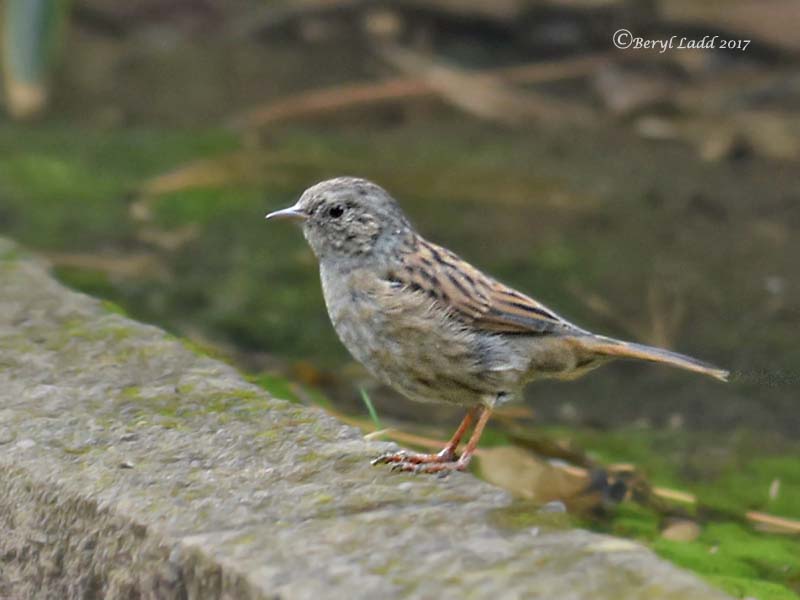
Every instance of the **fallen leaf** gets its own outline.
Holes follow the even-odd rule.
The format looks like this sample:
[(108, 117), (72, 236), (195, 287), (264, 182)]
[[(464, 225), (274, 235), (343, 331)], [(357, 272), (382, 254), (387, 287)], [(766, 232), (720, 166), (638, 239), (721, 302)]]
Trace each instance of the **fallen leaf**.
[(552, 465), (548, 462), (540, 459), (522, 448), (511, 446), (482, 448), (476, 459), (482, 478), (511, 492), (520, 497), (532, 500), (543, 505), (556, 500), (564, 502), (572, 513), (586, 509), (586, 504), (595, 505), (599, 502), (597, 498), (583, 494), (589, 484), (588, 478), (581, 472), (571, 472)]
[(665, 539), (672, 541), (688, 542), (693, 541), (699, 537), (701, 530), (699, 525), (693, 521), (685, 519), (679, 519), (670, 522), (661, 532), (661, 536)]

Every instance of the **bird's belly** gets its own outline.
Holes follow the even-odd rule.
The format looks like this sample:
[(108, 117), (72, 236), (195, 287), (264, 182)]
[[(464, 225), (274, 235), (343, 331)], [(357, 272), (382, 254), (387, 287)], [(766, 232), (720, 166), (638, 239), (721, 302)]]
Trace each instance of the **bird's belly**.
[[(522, 371), (510, 368), (511, 357), (503, 355), (506, 351), (501, 339), (479, 334), (464, 327), (430, 302), (404, 298), (398, 301), (392, 296), (388, 302), (381, 294), (392, 293), (378, 285), (365, 285), (342, 290), (330, 285), (324, 292), (333, 324), (340, 339), (354, 357), (368, 368), (374, 376), (412, 400), (467, 405), (490, 402), (500, 394), (510, 395), (517, 390)], [(330, 295), (337, 292), (346, 294), (347, 302)]]

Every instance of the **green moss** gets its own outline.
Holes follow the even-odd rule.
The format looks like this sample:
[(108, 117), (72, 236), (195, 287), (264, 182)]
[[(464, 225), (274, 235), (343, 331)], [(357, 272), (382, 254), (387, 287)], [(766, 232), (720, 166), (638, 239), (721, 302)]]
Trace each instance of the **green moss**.
[(382, 565), (374, 567), (370, 570), (373, 574), (383, 577), (387, 576), (390, 573), (397, 571), (397, 561), (393, 560), (389, 560)]
[[(724, 510), (740, 510), (745, 508), (773, 513), (788, 517), (800, 518), (800, 499), (796, 493), (800, 488), (800, 463), (794, 455), (759, 457), (748, 457), (744, 454), (730, 461), (713, 480), (698, 483), (695, 487), (706, 503)], [(780, 482), (777, 497), (770, 498), (769, 491), (774, 481)]]
[(274, 397), (297, 403), (301, 401), (292, 388), (292, 384), (283, 377), (268, 373), (262, 373), (257, 375), (248, 375), (247, 379), (251, 382), (267, 391)]
[(707, 576), (708, 581), (722, 589), (736, 598), (755, 598), (759, 600), (797, 600), (799, 596), (789, 589), (779, 584), (766, 581), (761, 581), (733, 576), (719, 575)]
[(21, 252), (19, 248), (15, 246), (12, 246), (8, 248), (4, 248), (0, 249), (0, 260), (4, 261), (13, 262), (18, 261), (22, 256)]
[(335, 499), (331, 494), (321, 493), (314, 496), (313, 500), (314, 504), (319, 505), (327, 505), (332, 503)]
[(109, 312), (123, 316), (128, 316), (126, 310), (118, 304), (109, 300), (102, 300), (101, 303), (104, 309)]
[(161, 427), (165, 429), (185, 429), (185, 424), (181, 421), (177, 419), (169, 418), (163, 416), (154, 420), (154, 424)]
[(274, 428), (261, 431), (256, 434), (256, 437), (272, 442), (281, 439), (282, 435), (281, 432)]
[(56, 266), (54, 272), (56, 276), (70, 286), (97, 297), (106, 297), (114, 295), (114, 287), (107, 273), (91, 269), (60, 266)]
[[(619, 506), (612, 520), (602, 525), (595, 524), (599, 529), (650, 543), (657, 553), (673, 562), (707, 577), (714, 583), (738, 597), (775, 598), (797, 598), (794, 594), (800, 587), (800, 539), (792, 536), (759, 533), (750, 525), (737, 522), (747, 510), (757, 509), (784, 516), (796, 516), (798, 508), (797, 486), (798, 466), (793, 458), (797, 452), (790, 442), (768, 451), (761, 447), (759, 437), (746, 434), (728, 436), (726, 445), (708, 435), (701, 438), (692, 434), (625, 431), (606, 433), (583, 431), (569, 434), (607, 462), (632, 462), (641, 467), (656, 485), (668, 485), (697, 494), (703, 508), (700, 512), (701, 535), (692, 542), (669, 541), (660, 536), (660, 517), (653, 510), (628, 503)], [(777, 479), (781, 481), (781, 492), (771, 501), (768, 492), (771, 482)], [(697, 461), (711, 452), (703, 449), (726, 448), (714, 461)]]
[(246, 389), (221, 392), (204, 393), (196, 390), (196, 386), (189, 384), (181, 384), (176, 388), (175, 393), (157, 396), (144, 396), (139, 386), (130, 386), (121, 390), (121, 396), (139, 407), (136, 425), (152, 423), (167, 428), (178, 428), (185, 427), (188, 421), (194, 417), (212, 414), (217, 415), (221, 423), (231, 419), (244, 420), (252, 420), (272, 408), (273, 401), (258, 391)]
[(779, 579), (800, 583), (800, 541), (795, 537), (779, 536), (759, 533), (733, 523), (711, 523), (705, 527), (700, 539), (701, 543), (711, 544), (718, 549), (715, 555), (720, 555), (732, 558), (755, 569), (763, 579)]
[(698, 572), (711, 575), (729, 573), (741, 578), (755, 579), (759, 576), (758, 570), (753, 566), (741, 561), (725, 552), (720, 553), (718, 547), (702, 542), (680, 542), (661, 539), (657, 539), (653, 544), (654, 549), (661, 555), (682, 566)]
[(308, 452), (300, 456), (300, 460), (307, 463), (314, 462), (314, 463), (319, 462), (322, 458), (321, 454), (311, 451), (313, 452)]
[(63, 446), (62, 451), (67, 454), (79, 456), (89, 453), (92, 449), (92, 447), (88, 445), (74, 447), (70, 446)]
[(141, 388), (138, 386), (127, 386), (121, 390), (121, 394), (123, 398), (134, 400), (138, 400), (140, 397), (140, 392)]
[(515, 530), (528, 529), (536, 527), (547, 529), (563, 529), (574, 525), (575, 521), (568, 513), (542, 512), (540, 505), (527, 501), (517, 500), (507, 507), (491, 511), (490, 520), (500, 528)]
[(120, 342), (131, 336), (133, 331), (131, 327), (123, 325), (111, 325), (104, 327), (98, 327), (96, 323), (88, 324), (84, 319), (72, 319), (63, 324), (63, 334), (68, 337), (75, 338), (80, 338), (89, 341), (95, 341), (111, 339), (116, 342)]
[(259, 541), (259, 537), (254, 533), (246, 533), (234, 537), (225, 543), (232, 545), (240, 546), (247, 546), (252, 545)]
[(229, 357), (216, 346), (187, 338), (181, 337), (172, 337), (177, 341), (194, 354), (198, 356), (210, 357), (223, 362), (230, 362)]
[(511, 443), (509, 436), (503, 432), (496, 429), (489, 428), (485, 431), (481, 438), (481, 446), (484, 447), (505, 446)]
[(620, 536), (642, 540), (650, 540), (655, 538), (659, 534), (658, 522), (653, 512), (643, 507), (633, 503), (624, 503), (617, 508), (611, 527), (611, 531), (615, 534)]

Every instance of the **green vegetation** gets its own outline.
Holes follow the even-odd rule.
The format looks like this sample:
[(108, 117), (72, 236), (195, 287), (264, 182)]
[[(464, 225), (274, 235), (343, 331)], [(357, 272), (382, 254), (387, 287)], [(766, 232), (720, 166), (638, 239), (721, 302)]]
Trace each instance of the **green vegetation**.
[(371, 419), (377, 430), (383, 429), (379, 418), (376, 410), (367, 392), (362, 387), (359, 391), (363, 402), (368, 412)]
[[(630, 503), (621, 504), (609, 523), (593, 525), (603, 530), (644, 541), (662, 556), (682, 566), (695, 571), (736, 597), (749, 597), (767, 600), (795, 599), (800, 588), (800, 538), (796, 535), (762, 533), (744, 521), (745, 511), (755, 510), (800, 520), (800, 500), (797, 495), (800, 484), (800, 464), (795, 458), (800, 450), (796, 443), (766, 448), (756, 434), (748, 433), (726, 438), (727, 445), (723, 440), (697, 434), (631, 431), (603, 432), (569, 432), (558, 430), (550, 433), (556, 436), (568, 436), (606, 463), (619, 461), (632, 462), (642, 469), (653, 484), (690, 492), (697, 496), (700, 507), (686, 509), (700, 522), (700, 536), (692, 541), (672, 541), (661, 536), (661, 517), (653, 510)], [(774, 497), (770, 498), (770, 488), (775, 489), (775, 480), (780, 482)]]
[(69, 3), (64, 0), (6, 0), (0, 7), (0, 41), (0, 56), (2, 60), (5, 103), (8, 110), (14, 117), (27, 118), (35, 116), (43, 109), (47, 101), (50, 70), (54, 61)]

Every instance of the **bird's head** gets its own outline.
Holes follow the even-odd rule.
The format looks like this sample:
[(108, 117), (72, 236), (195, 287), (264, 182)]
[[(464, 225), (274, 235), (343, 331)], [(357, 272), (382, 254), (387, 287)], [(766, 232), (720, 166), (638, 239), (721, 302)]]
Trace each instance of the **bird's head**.
[(349, 177), (341, 177), (321, 182), (307, 189), (292, 207), (270, 213), (266, 219), (288, 219), (300, 222), (306, 239), (319, 260), (342, 258), (376, 258), (392, 249), (393, 245), (406, 237), (412, 231), (409, 223), (395, 200), (381, 187), (364, 179)]

